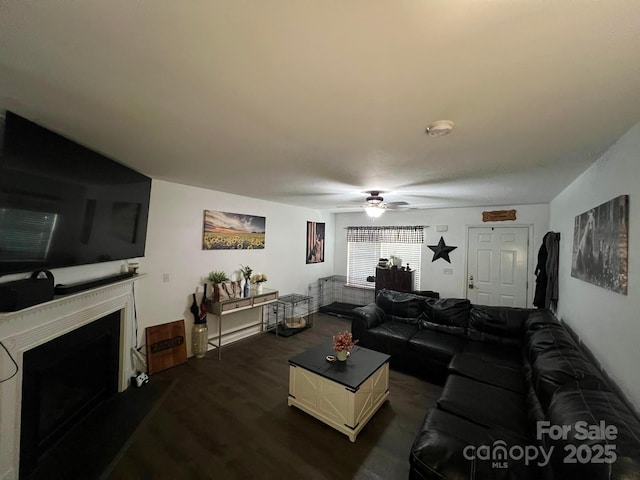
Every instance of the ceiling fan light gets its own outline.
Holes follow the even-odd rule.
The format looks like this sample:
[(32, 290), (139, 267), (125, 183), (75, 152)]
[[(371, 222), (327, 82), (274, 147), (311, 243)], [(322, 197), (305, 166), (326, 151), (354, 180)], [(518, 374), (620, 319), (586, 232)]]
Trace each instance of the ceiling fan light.
[(376, 205), (373, 205), (365, 207), (365, 211), (368, 216), (372, 218), (379, 218), (382, 214), (384, 212), (384, 208), (380, 207)]

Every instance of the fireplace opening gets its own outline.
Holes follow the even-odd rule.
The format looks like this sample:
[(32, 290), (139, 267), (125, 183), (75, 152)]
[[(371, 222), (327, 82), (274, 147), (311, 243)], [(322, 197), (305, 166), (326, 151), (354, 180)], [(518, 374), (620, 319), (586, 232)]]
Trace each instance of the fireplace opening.
[(118, 382), (121, 311), (117, 311), (24, 353), (23, 358), (22, 404), (20, 450), (20, 479), (27, 479), (38, 463), (38, 459), (86, 416), (92, 410), (104, 400), (118, 392)]

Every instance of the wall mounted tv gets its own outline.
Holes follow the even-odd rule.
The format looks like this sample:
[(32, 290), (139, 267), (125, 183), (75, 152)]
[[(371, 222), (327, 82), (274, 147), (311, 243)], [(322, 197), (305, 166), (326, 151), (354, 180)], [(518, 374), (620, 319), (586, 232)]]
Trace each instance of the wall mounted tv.
[(151, 185), (150, 178), (7, 110), (0, 150), (0, 274), (13, 273), (126, 259), (144, 256)]

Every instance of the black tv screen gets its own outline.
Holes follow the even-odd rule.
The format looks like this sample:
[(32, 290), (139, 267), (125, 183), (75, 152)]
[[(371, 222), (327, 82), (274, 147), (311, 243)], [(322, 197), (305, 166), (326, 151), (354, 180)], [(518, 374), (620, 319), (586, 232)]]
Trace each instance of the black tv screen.
[(144, 256), (151, 185), (150, 178), (98, 153), (15, 114), (7, 110), (0, 152), (0, 274), (21, 272), (134, 258)]

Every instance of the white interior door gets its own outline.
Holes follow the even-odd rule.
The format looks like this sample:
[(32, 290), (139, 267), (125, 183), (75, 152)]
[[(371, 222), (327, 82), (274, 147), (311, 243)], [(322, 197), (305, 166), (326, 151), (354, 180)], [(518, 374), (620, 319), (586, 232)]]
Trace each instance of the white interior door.
[(527, 307), (528, 251), (529, 232), (528, 227), (470, 227), (468, 231), (469, 235), (467, 262), (467, 297), (472, 303), (495, 306)]

